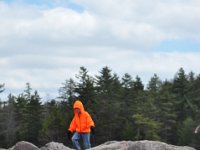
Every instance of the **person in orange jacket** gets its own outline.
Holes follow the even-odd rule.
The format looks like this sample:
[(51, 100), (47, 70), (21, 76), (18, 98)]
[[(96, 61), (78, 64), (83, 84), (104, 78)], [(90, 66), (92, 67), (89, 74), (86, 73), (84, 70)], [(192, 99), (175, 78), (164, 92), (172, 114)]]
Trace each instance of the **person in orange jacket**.
[[(87, 149), (91, 148), (90, 139), (90, 133), (91, 131), (94, 135), (94, 126), (95, 128), (94, 122), (91, 117), (89, 113), (83, 109), (85, 108), (80, 100), (76, 100), (73, 107), (74, 111), (74, 116), (70, 124), (68, 131), (68, 137), (71, 141), (72, 140), (73, 145), (77, 150), (81, 150), (79, 142), (79, 139), (82, 138), (83, 140), (84, 148)], [(72, 132), (73, 133), (74, 133), (72, 137), (71, 139)]]

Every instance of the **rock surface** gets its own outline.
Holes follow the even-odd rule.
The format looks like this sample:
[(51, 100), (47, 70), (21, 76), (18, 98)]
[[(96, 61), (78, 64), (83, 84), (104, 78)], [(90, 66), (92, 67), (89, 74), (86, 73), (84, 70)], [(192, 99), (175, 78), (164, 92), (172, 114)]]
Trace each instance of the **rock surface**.
[[(142, 141), (110, 141), (100, 145), (92, 148), (91, 150), (197, 150), (193, 148), (186, 146), (178, 146), (172, 145), (157, 141), (149, 141), (146, 140)], [(65, 146), (61, 143), (53, 142), (48, 143), (44, 146), (40, 148), (39, 148), (34, 145), (30, 143), (25, 141), (22, 141), (17, 143), (11, 148), (7, 150), (73, 150), (72, 149)], [(7, 149), (1, 149), (0, 147), (0, 150), (5, 150)]]
[(17, 144), (12, 147), (13, 148), (7, 149), (10, 150), (41, 150), (39, 148), (31, 143), (24, 141), (20, 141), (22, 142), (15, 143)]
[(51, 143), (47, 143), (44, 147), (40, 148), (40, 150), (72, 150), (72, 149), (65, 146), (61, 143), (53, 142), (49, 142)]
[(110, 141), (96, 147), (92, 148), (92, 150), (124, 150), (195, 150), (194, 148), (185, 146), (176, 146), (167, 144), (162, 142), (154, 141), (149, 141), (145, 140), (143, 141), (134, 141), (136, 142), (130, 141)]

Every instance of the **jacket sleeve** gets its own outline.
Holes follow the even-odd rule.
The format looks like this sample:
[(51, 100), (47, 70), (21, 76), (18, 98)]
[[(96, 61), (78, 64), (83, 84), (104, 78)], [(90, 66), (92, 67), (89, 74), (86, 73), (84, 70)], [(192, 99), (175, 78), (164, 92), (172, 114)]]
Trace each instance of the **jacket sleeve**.
[(72, 132), (74, 132), (76, 130), (76, 126), (75, 117), (74, 117), (70, 124), (69, 129), (68, 130)]
[(91, 126), (95, 127), (94, 121), (92, 119), (89, 113), (87, 113), (87, 124), (90, 129)]

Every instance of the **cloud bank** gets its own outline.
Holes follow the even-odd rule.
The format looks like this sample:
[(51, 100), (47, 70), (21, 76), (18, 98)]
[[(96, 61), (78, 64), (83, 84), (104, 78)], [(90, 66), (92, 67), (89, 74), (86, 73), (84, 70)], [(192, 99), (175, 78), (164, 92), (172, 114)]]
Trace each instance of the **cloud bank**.
[[(1, 72), (0, 83), (5, 83), (5, 89), (4, 96), (10, 93), (20, 93), (24, 91), (26, 81), (44, 97), (47, 95), (54, 97), (58, 94), (58, 89), (65, 80), (71, 77), (74, 78), (81, 66), (86, 67), (91, 75), (96, 75), (102, 67), (107, 66), (111, 68), (114, 72), (121, 76), (125, 73), (128, 73), (134, 77), (139, 74), (145, 85), (155, 72), (163, 79), (172, 79), (180, 67), (183, 67), (186, 72), (193, 71), (199, 75), (198, 67), (200, 64), (198, 60), (200, 56), (199, 48), (200, 40), (200, 31), (198, 26), (200, 22), (199, 10), (200, 2), (196, 0), (187, 1), (185, 0), (169, 1), (155, 0), (148, 1), (140, 0), (126, 0), (122, 1), (118, 0), (97, 1), (91, 0), (71, 0), (65, 1), (61, 0), (57, 1), (52, 1), (54, 0), (37, 5), (37, 3), (29, 3), (25, 1), (18, 2), (16, 1), (8, 3), (0, 0), (0, 64)], [(190, 43), (191, 49), (184, 50), (184, 47), (190, 41), (194, 41), (194, 46)], [(174, 43), (179, 42), (178, 47), (170, 46), (170, 42), (165, 41), (170, 41)], [(167, 44), (161, 44), (166, 42)]]

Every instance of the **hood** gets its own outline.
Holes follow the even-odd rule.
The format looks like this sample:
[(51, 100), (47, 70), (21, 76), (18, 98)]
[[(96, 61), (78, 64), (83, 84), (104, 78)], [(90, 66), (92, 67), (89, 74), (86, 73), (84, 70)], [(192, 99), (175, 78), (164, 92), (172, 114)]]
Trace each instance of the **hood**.
[(79, 108), (82, 114), (84, 111), (84, 107), (81, 101), (80, 100), (76, 100), (74, 104), (74, 108), (73, 106), (74, 110), (75, 108)]

